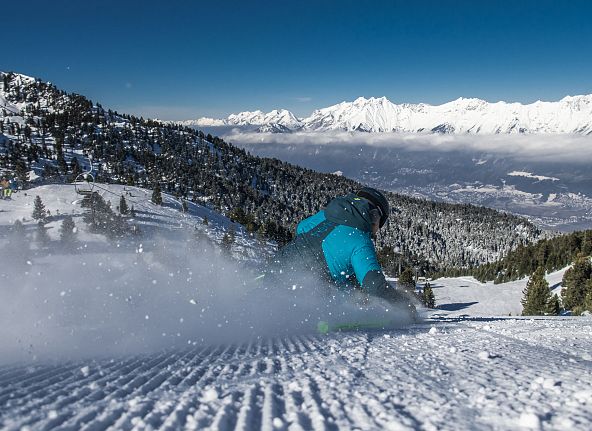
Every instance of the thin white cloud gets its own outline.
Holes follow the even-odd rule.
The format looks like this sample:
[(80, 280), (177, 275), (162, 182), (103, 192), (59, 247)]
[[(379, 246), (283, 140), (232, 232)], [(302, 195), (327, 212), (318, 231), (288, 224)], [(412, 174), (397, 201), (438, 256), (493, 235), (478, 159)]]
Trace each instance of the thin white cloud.
[(242, 144), (315, 145), (366, 145), (380, 147), (400, 148), (407, 151), (434, 151), (438, 152), (463, 151), (494, 154), (528, 161), (553, 162), (588, 163), (592, 162), (592, 136), (586, 136), (567, 134), (507, 135), (474, 135), (428, 134), (371, 133), (337, 131), (327, 132), (301, 132), (282, 134), (272, 134), (245, 132), (237, 127), (222, 136), (228, 141)]

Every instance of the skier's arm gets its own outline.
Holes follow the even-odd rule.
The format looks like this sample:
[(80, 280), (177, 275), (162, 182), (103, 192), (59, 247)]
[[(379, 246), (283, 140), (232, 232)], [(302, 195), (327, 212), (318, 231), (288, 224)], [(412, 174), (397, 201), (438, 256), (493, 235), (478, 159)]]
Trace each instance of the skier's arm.
[(296, 236), (306, 232), (310, 230), (316, 226), (320, 223), (325, 220), (324, 210), (317, 213), (301, 221), (298, 225), (296, 231)]
[(388, 284), (382, 271), (379, 263), (371, 239), (368, 242), (355, 250), (352, 256), (351, 262), (357, 279), (361, 282), (362, 288), (370, 294), (376, 296), (388, 299), (389, 295), (388, 289), (391, 289)]

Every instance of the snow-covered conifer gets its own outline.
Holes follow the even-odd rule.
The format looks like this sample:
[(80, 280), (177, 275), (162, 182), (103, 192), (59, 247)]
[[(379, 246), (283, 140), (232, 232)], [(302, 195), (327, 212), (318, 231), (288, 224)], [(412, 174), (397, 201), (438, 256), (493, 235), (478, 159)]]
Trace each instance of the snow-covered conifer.
[(32, 218), (39, 221), (44, 220), (47, 216), (47, 212), (45, 206), (42, 201), (39, 195), (38, 197), (38, 194), (35, 198), (34, 203), (34, 209), (32, 214)]
[(426, 283), (423, 289), (422, 299), (424, 304), (427, 308), (435, 308), (435, 298), (432, 287), (429, 283)]
[(545, 278), (545, 269), (539, 266), (531, 276), (523, 292), (523, 298), (521, 302), (523, 307), (522, 315), (546, 315), (549, 311), (548, 307), (551, 299), (549, 285)]
[(592, 275), (592, 265), (590, 261), (590, 258), (580, 253), (576, 258), (576, 259), (572, 267), (565, 272), (562, 282), (563, 290), (562, 294), (563, 300), (563, 304), (566, 310), (572, 310), (583, 305), (586, 294), (586, 286)]
[(151, 199), (153, 203), (158, 205), (162, 205), (162, 199), (161, 188), (159, 183), (157, 183), (154, 187), (152, 195), (152, 199)]
[(64, 219), (60, 227), (60, 238), (63, 243), (69, 244), (75, 241), (76, 233), (76, 227), (72, 217), (69, 215), (64, 218)]
[(40, 220), (37, 224), (36, 236), (36, 240), (39, 245), (43, 246), (47, 246), (50, 242), (50, 238), (47, 232), (47, 228), (46, 228), (44, 223)]
[(414, 274), (412, 268), (406, 267), (402, 272), (398, 280), (398, 285), (402, 288), (409, 291), (414, 292), (415, 288), (415, 279)]
[(129, 212), (128, 206), (124, 196), (122, 194), (121, 196), (119, 206), (119, 210), (120, 214), (125, 215), (127, 215)]

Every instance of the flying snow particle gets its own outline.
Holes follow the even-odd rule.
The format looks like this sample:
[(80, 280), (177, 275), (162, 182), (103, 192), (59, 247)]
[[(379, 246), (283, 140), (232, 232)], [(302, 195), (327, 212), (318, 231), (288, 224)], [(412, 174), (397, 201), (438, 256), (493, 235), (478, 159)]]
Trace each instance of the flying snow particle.
[(194, 299), (190, 299), (189, 301), (192, 305), (196, 305), (197, 303)]
[(89, 366), (85, 366), (80, 369), (81, 374), (82, 373), (84, 377), (88, 377), (90, 370)]
[(519, 425), (523, 427), (528, 429), (537, 430), (541, 429), (541, 421), (538, 415), (534, 413), (530, 412), (523, 412), (520, 416), (519, 421)]
[(429, 334), (436, 334), (438, 332), (436, 327), (434, 326), (433, 325), (429, 331)]
[(478, 358), (481, 360), (487, 360), (491, 358), (491, 356), (489, 352), (485, 351), (482, 351), (478, 353)]
[(218, 399), (218, 393), (216, 389), (211, 387), (204, 392), (201, 398), (202, 402), (209, 402), (214, 401)]
[(283, 427), (283, 422), (279, 417), (275, 417), (273, 420), (273, 424), (274, 428), (278, 428), (278, 429)]

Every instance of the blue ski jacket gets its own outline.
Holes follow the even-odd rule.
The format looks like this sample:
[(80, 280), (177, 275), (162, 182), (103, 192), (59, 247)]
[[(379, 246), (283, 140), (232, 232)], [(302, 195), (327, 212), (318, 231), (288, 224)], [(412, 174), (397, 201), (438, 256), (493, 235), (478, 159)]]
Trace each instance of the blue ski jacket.
[(275, 255), (274, 263), (276, 268), (281, 268), (280, 272), (299, 271), (312, 271), (324, 275), (329, 280), (340, 286), (353, 285), (353, 275), (362, 288), (370, 294), (387, 297), (385, 290), (389, 288), (379, 264), (371, 237), (372, 227), (369, 201), (354, 194), (350, 194), (334, 199), (321, 211), (303, 220), (298, 224), (295, 238)]

